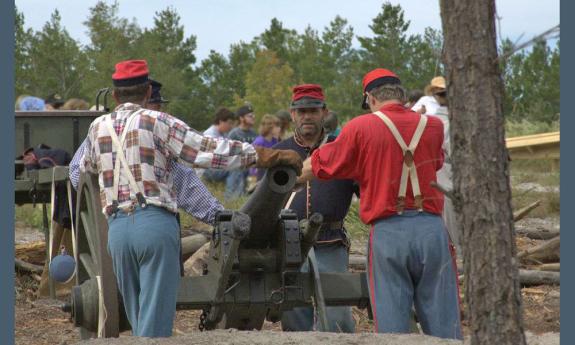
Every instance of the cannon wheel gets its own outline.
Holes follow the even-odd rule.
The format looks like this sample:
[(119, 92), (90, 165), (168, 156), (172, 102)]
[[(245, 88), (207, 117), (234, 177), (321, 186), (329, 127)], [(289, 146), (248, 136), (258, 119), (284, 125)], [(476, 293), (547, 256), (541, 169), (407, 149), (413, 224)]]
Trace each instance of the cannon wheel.
[[(97, 329), (103, 329), (102, 338), (119, 337), (119, 329), (120, 317), (118, 296), (119, 296), (116, 280), (112, 267), (112, 261), (107, 249), (108, 231), (107, 221), (102, 213), (99, 192), (98, 179), (97, 175), (89, 174), (81, 174), (78, 190), (76, 217), (76, 260), (77, 264), (76, 284), (79, 285), (89, 279), (95, 279), (99, 275), (101, 282), (104, 311), (103, 315), (99, 315), (99, 320), (103, 319), (103, 325), (98, 325)], [(83, 327), (80, 327), (80, 335), (82, 339), (97, 337), (97, 334)]]

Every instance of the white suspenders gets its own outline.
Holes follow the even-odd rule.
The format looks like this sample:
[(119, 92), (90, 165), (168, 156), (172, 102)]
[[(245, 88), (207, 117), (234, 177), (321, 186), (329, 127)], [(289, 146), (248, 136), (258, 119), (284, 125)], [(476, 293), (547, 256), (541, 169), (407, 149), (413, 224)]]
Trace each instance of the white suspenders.
[(402, 214), (405, 207), (405, 198), (406, 194), (408, 177), (410, 178), (413, 193), (415, 201), (415, 205), (419, 211), (423, 211), (423, 199), (421, 195), (419, 183), (416, 168), (414, 164), (414, 153), (426, 126), (428, 117), (422, 114), (418, 125), (408, 147), (396, 127), (390, 119), (380, 111), (373, 113), (378, 116), (387, 126), (401, 148), (403, 153), (403, 166), (398, 195), (397, 208), (398, 214)]
[(131, 189), (136, 193), (138, 204), (143, 208), (147, 206), (146, 201), (131, 171), (130, 171), (128, 163), (125, 157), (123, 147), (126, 136), (129, 131), (129, 128), (132, 122), (141, 111), (139, 110), (131, 114), (126, 121), (126, 123), (119, 139), (113, 126), (113, 121), (111, 118), (111, 114), (106, 115), (104, 122), (112, 139), (113, 145), (116, 149), (116, 157), (117, 157), (114, 168), (113, 187), (113, 205), (114, 209), (113, 212), (117, 212), (118, 200), (118, 193), (120, 172), (121, 166), (129, 181)]

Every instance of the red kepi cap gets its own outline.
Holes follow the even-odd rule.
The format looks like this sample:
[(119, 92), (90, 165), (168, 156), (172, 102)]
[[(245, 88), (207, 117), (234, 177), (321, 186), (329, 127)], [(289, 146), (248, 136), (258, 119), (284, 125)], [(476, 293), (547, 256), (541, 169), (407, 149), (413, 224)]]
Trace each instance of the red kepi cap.
[(389, 70), (381, 68), (377, 68), (369, 72), (364, 76), (362, 84), (363, 84), (363, 94), (362, 109), (369, 109), (369, 106), (367, 102), (367, 93), (373, 89), (386, 84), (400, 84), (401, 82), (399, 78), (396, 74)]
[(301, 84), (303, 85), (298, 85), (293, 88), (292, 103), (291, 101), (290, 109), (307, 108), (321, 108), (325, 107), (325, 99), (321, 85), (315, 84)]
[(115, 65), (115, 71), (112, 77), (113, 82), (114, 86), (121, 87), (131, 86), (143, 83), (149, 81), (148, 76), (149, 72), (146, 60), (126, 60), (120, 62)]

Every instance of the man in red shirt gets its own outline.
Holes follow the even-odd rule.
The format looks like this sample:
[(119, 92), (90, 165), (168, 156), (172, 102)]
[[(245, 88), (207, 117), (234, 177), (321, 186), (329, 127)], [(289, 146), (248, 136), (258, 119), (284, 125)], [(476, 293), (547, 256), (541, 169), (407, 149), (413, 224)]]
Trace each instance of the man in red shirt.
[(443, 195), (429, 184), (436, 180), (436, 173), (443, 165), (443, 124), (439, 119), (421, 115), (404, 107), (405, 93), (398, 77), (391, 71), (384, 69), (377, 69), (367, 73), (363, 80), (364, 101), (362, 107), (373, 112), (352, 119), (343, 128), (336, 140), (317, 149), (304, 163), (304, 170), (299, 182), (315, 177), (321, 179), (353, 179), (360, 184), (360, 216), (363, 222), (371, 225), (368, 247), (368, 267), (370, 298), (377, 332), (405, 333), (409, 331), (413, 304), (424, 333), (439, 337), (461, 339), (456, 271), (449, 249), (448, 237), (441, 216), (443, 205)]

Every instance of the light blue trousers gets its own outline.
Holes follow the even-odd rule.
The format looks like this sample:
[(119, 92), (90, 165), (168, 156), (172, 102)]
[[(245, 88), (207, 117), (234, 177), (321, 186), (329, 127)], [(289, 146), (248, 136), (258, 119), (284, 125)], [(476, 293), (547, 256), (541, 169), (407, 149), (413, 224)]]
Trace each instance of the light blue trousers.
[(371, 305), (374, 316), (376, 331), (383, 333), (409, 333), (413, 305), (424, 333), (435, 337), (462, 339), (455, 264), (450, 253), (447, 234), (441, 216), (418, 211), (406, 211), (402, 214), (378, 220), (371, 229), (368, 245), (368, 274)]
[[(319, 272), (347, 272), (348, 268), (349, 258), (347, 247), (340, 243), (324, 244), (314, 247)], [(312, 307), (306, 308), (295, 308), (291, 311), (284, 312), (281, 319), (283, 331), (312, 331), (314, 327), (314, 311)], [(353, 333), (355, 330), (355, 322), (352, 316), (351, 307), (326, 307), (327, 318), (329, 330), (319, 329), (319, 322), (316, 328), (320, 331)], [(307, 260), (302, 269), (303, 272), (309, 272), (309, 266)]]
[(176, 307), (176, 297), (179, 281), (179, 229), (175, 215), (164, 209), (149, 204), (145, 209), (138, 208), (130, 214), (119, 211), (116, 216), (109, 217), (108, 250), (112, 258), (114, 272), (117, 278), (118, 286), (132, 330), (132, 335), (146, 337), (166, 337), (171, 336)]
[(235, 200), (241, 196), (245, 195), (246, 181), (248, 170), (238, 170), (230, 171), (226, 179), (226, 185), (225, 192), (224, 196), (225, 200)]

